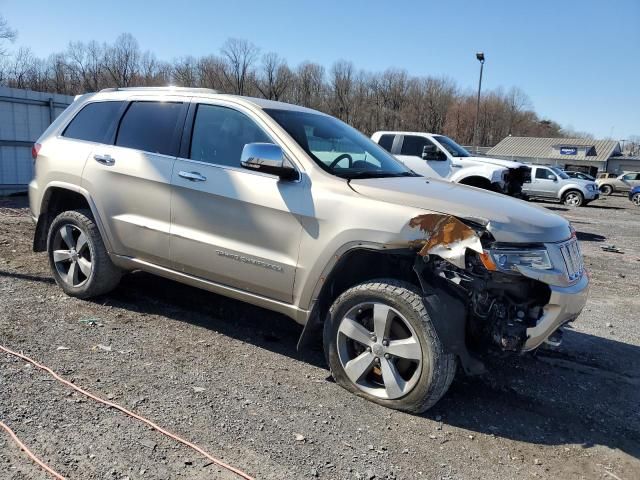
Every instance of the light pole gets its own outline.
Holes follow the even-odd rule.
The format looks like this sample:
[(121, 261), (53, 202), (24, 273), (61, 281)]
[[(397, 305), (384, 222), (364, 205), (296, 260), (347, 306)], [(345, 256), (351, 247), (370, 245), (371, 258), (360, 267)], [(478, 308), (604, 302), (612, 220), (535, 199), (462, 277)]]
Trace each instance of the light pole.
[(473, 139), (473, 144), (476, 155), (478, 150), (478, 128), (480, 105), (480, 101), (482, 78), (483, 70), (483, 66), (485, 61), (485, 57), (483, 52), (477, 52), (476, 55), (477, 60), (480, 62), (480, 72), (478, 89), (477, 102), (476, 114), (474, 132)]

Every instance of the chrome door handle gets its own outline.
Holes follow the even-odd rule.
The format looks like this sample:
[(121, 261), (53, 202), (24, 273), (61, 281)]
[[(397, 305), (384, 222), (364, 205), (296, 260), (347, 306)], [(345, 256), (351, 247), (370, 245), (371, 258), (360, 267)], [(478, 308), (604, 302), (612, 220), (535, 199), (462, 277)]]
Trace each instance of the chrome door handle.
[(181, 171), (177, 174), (181, 177), (191, 181), (206, 181), (207, 179), (206, 177), (197, 172), (191, 172)]
[(103, 155), (97, 154), (94, 155), (94, 160), (104, 165), (110, 166), (115, 164), (115, 159), (114, 159), (108, 154)]

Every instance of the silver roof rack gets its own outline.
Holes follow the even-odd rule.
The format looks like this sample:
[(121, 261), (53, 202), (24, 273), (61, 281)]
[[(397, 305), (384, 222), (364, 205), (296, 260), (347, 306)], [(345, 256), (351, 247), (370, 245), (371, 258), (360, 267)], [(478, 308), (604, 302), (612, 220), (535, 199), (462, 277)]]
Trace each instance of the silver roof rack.
[(188, 87), (160, 86), (158, 87), (118, 87), (106, 88), (99, 91), (102, 92), (130, 91), (152, 91), (173, 92), (171, 91), (180, 92), (192, 92), (217, 94), (221, 92), (210, 88)]

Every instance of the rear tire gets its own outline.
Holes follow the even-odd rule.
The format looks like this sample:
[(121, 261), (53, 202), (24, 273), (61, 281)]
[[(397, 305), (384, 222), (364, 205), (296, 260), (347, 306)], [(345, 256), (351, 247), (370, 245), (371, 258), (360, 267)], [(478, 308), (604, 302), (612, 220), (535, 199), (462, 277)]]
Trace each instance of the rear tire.
[(563, 203), (568, 206), (578, 207), (584, 204), (584, 197), (582, 193), (576, 190), (570, 190), (563, 195)]
[(50, 265), (55, 281), (67, 295), (84, 299), (106, 294), (118, 285), (123, 272), (113, 264), (110, 259), (90, 210), (84, 209), (62, 212), (54, 219), (49, 229), (47, 240), (47, 249)]
[(613, 192), (613, 188), (611, 185), (605, 184), (600, 187), (600, 191), (603, 195), (608, 196), (610, 196)]
[[(331, 307), (324, 328), (324, 350), (333, 377), (338, 384), (350, 392), (386, 407), (413, 413), (423, 412), (433, 406), (447, 391), (455, 375), (457, 363), (455, 355), (446, 353), (428, 314), (419, 291), (412, 284), (391, 279), (381, 279), (364, 283), (351, 288), (338, 297)], [(382, 317), (386, 326), (380, 328)]]

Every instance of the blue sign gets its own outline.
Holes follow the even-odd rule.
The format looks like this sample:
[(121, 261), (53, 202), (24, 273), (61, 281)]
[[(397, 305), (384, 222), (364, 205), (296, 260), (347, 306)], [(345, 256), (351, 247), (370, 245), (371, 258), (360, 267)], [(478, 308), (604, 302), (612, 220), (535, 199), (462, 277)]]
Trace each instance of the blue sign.
[(563, 155), (577, 155), (577, 148), (573, 147), (561, 147), (560, 150), (560, 154)]

